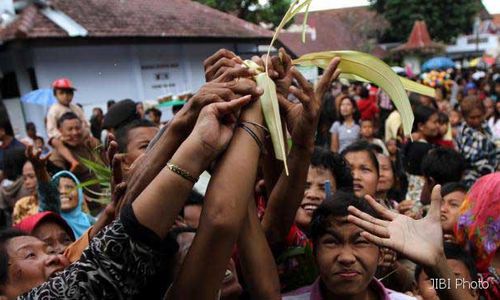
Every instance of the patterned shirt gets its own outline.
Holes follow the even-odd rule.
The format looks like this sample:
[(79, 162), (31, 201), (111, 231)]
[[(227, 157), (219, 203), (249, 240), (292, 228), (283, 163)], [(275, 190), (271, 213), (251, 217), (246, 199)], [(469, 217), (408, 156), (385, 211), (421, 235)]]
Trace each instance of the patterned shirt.
[(460, 130), (457, 137), (457, 146), (460, 153), (462, 154), (466, 161), (467, 165), (464, 181), (469, 187), (480, 177), (487, 174), (495, 172), (500, 161), (500, 151), (493, 142), (492, 134), (487, 124), (483, 122), (482, 127), (482, 131), (477, 130), (465, 124), (463, 126)]
[[(135, 295), (139, 294), (158, 271), (162, 260), (157, 258), (163, 255), (161, 251), (163, 243), (155, 233), (140, 224), (137, 220), (130, 205), (123, 210), (119, 220), (114, 221), (97, 235), (90, 243), (89, 247), (84, 251), (80, 260), (72, 264), (61, 273), (16, 299), (131, 299)], [(176, 245), (171, 244), (168, 252), (173, 253), (177, 251)]]

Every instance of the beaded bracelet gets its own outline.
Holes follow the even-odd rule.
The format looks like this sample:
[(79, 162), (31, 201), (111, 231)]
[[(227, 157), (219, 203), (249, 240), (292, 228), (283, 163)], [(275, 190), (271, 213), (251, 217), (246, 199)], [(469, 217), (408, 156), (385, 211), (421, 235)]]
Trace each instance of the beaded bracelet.
[(170, 161), (167, 163), (167, 167), (173, 172), (194, 184), (200, 179), (198, 178), (193, 176), (187, 171), (174, 164)]

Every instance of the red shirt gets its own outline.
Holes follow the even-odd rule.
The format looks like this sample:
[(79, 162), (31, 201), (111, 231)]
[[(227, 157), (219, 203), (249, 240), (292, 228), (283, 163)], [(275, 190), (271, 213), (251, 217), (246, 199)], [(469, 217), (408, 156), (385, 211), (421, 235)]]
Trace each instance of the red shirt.
[(358, 108), (361, 114), (361, 120), (373, 120), (378, 112), (379, 112), (379, 108), (377, 106), (376, 102), (373, 102), (370, 98), (366, 99), (361, 98), (357, 103), (358, 107)]

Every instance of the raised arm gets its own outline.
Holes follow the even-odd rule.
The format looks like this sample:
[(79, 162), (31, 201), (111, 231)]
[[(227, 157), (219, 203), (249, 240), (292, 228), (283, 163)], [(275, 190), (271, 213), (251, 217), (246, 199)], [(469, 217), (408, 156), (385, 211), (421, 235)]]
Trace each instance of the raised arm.
[(271, 245), (279, 244), (284, 241), (294, 221), (296, 212), (299, 207), (304, 195), (305, 184), (311, 157), (314, 149), (314, 143), (315, 133), (320, 116), (321, 100), (324, 94), (334, 80), (338, 77), (339, 72), (335, 70), (339, 62), (339, 58), (332, 60), (315, 91), (306, 79), (294, 68), (290, 69), (294, 78), (299, 84), (300, 88), (290, 86), (290, 92), (301, 102), (294, 104), (280, 94), (280, 105), (285, 114), (287, 126), (292, 138), (292, 147), (288, 156), (289, 177), (283, 171), (271, 193), (262, 225)]
[[(238, 126), (228, 148), (218, 162), (209, 184), (197, 234), (180, 271), (166, 299), (216, 299), (233, 249), (246, 216), (248, 209), (248, 202), (253, 192), (257, 170), (260, 148), (250, 133)], [(240, 122), (251, 122), (263, 124), (263, 118), (259, 101), (255, 102), (241, 113)], [(250, 127), (256, 139), (262, 141), (264, 133), (259, 127)], [(250, 79), (240, 79), (245, 81)]]
[(238, 244), (240, 263), (244, 280), (248, 287), (251, 299), (261, 299), (265, 300), (276, 299), (281, 299), (280, 285), (277, 268), (270, 248), (257, 215), (256, 207), (253, 198), (249, 201), (249, 206), (246, 219), (239, 236)]
[[(438, 184), (432, 191), (431, 204), (429, 212), (425, 218), (418, 220), (393, 212), (383, 206), (370, 196), (366, 196), (366, 200), (385, 220), (378, 219), (360, 211), (353, 207), (349, 207), (349, 213), (348, 220), (365, 230), (362, 234), (366, 239), (382, 247), (388, 247), (400, 253), (416, 263), (422, 265), (426, 273), (431, 278), (438, 278), (449, 279), (452, 283), (456, 282), (455, 275), (447, 263), (443, 247), (442, 229), (440, 219), (440, 208), (442, 199), (441, 194), (441, 188)], [(466, 300), (473, 299), (469, 292), (463, 286), (463, 289), (453, 283), (445, 289), (437, 289), (436, 291), (441, 299), (460, 300)]]

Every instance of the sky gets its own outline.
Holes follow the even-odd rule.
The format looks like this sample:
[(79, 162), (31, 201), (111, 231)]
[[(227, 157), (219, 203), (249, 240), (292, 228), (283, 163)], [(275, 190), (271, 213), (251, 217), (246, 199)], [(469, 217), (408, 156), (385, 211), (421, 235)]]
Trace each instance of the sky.
[[(311, 6), (311, 10), (318, 10), (338, 8), (347, 7), (359, 6), (363, 6), (368, 5), (369, 2), (366, 0), (313, 0)], [(482, 0), (484, 5), (491, 14), (496, 14), (500, 13), (500, 0)]]

